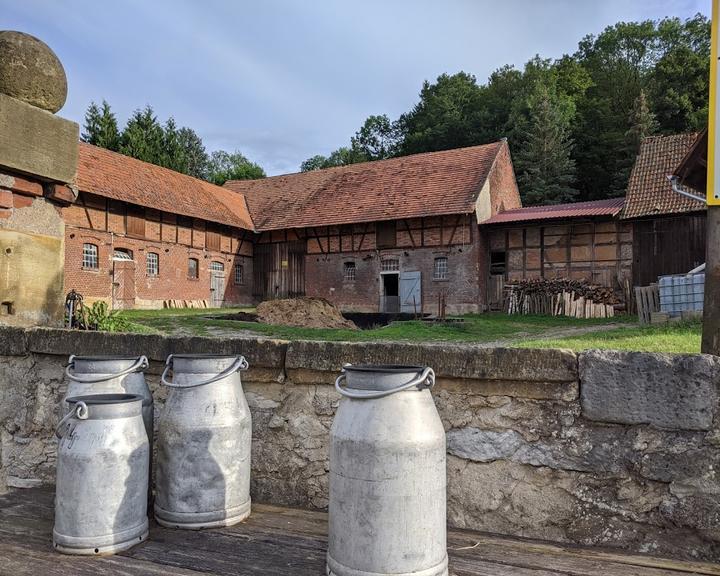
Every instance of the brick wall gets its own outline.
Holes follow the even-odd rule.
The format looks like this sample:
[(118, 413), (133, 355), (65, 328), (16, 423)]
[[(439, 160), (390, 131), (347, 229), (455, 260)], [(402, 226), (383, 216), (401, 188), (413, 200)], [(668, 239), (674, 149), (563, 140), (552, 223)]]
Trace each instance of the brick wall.
[[(243, 231), (228, 229), (213, 228), (214, 224), (188, 219), (178, 221), (177, 216), (148, 210), (141, 216), (145, 221), (145, 238), (130, 237), (127, 233), (127, 206), (123, 203), (83, 194), (78, 203), (63, 209), (63, 217), (66, 223), (65, 238), (65, 291), (75, 289), (90, 301), (101, 299), (112, 303), (114, 289), (116, 301), (121, 296), (121, 288), (112, 283), (120, 280), (120, 275), (114, 276), (113, 252), (118, 249), (132, 252), (135, 272), (129, 276), (134, 282), (134, 307), (162, 307), (163, 300), (211, 300), (211, 262), (220, 262), (224, 268), (223, 305), (252, 304), (252, 239), (243, 237)], [(86, 242), (98, 246), (98, 269), (83, 269), (83, 246)], [(220, 231), (219, 251), (205, 249), (207, 227)], [(158, 254), (159, 274), (155, 276), (147, 275), (147, 256), (150, 252)], [(198, 260), (198, 278), (188, 278), (188, 261), (191, 257)], [(235, 284), (235, 265), (243, 266), (243, 284)]]
[(509, 147), (505, 144), (498, 153), (493, 167), (488, 177), (491, 192), (490, 196), (491, 200), (491, 214), (495, 214), (503, 211), (522, 207), (511, 158)]

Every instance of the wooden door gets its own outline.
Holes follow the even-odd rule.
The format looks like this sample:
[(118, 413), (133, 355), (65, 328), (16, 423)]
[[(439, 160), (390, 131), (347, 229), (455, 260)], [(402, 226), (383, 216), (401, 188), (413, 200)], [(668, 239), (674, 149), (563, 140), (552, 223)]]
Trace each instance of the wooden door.
[(130, 309), (134, 307), (136, 294), (135, 277), (135, 262), (131, 260), (115, 260), (113, 263), (113, 309)]
[(410, 271), (408, 272), (401, 272), (399, 280), (400, 311), (404, 313), (422, 313), (421, 271)]

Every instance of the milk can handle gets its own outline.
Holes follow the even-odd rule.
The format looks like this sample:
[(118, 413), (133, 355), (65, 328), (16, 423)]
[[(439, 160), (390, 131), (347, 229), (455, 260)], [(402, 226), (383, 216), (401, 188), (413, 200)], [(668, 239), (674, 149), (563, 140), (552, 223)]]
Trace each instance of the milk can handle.
[(76, 382), (85, 383), (99, 383), (132, 373), (147, 368), (149, 364), (146, 356), (140, 356), (133, 365), (117, 373), (99, 376), (79, 376), (71, 371), (74, 367), (75, 355), (71, 355), (65, 369), (65, 374), (68, 379)]
[(385, 397), (401, 391), (415, 387), (420, 389), (431, 388), (435, 382), (435, 375), (432, 368), (426, 367), (420, 376), (414, 378), (408, 382), (392, 389), (380, 391), (357, 391), (351, 392), (340, 384), (346, 379), (346, 374), (344, 370), (336, 380), (335, 385), (337, 391), (344, 396), (355, 399), (375, 399)]
[(246, 359), (242, 356), (238, 356), (233, 364), (228, 368), (222, 372), (204, 381), (186, 385), (179, 385), (167, 380), (167, 375), (172, 366), (173, 355), (171, 353), (167, 358), (165, 368), (161, 376), (161, 381), (163, 385), (170, 387), (188, 389), (203, 386), (220, 380), (240, 370), (247, 370), (249, 365)]
[(57, 426), (55, 433), (58, 439), (60, 439), (64, 436), (64, 432), (61, 431), (63, 427), (71, 418), (75, 417), (80, 420), (84, 420), (88, 418), (89, 413), (88, 408), (85, 402), (79, 400), (73, 410), (69, 411), (60, 421)]

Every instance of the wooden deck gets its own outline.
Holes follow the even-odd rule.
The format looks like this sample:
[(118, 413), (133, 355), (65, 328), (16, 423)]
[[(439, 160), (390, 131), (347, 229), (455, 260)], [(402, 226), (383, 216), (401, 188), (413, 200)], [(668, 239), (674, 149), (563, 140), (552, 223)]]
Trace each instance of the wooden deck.
[[(181, 576), (216, 575), (243, 575), (316, 576), (324, 574), (327, 522), (327, 514), (255, 504), (251, 517), (245, 522), (230, 528), (194, 532), (173, 530), (152, 526), (149, 539), (131, 550), (116, 556), (93, 558), (63, 556), (53, 551), (51, 544), (53, 513), (53, 492), (47, 489), (16, 490), (0, 497), (0, 575), (25, 576), (68, 575), (77, 576), (120, 575), (126, 576), (171, 574)], [(553, 575), (596, 576), (685, 576), (689, 574), (720, 575), (720, 565), (701, 563), (686, 563), (643, 556), (629, 555), (502, 537), (467, 531), (451, 530), (448, 539), (451, 573), (456, 576), (548, 576)]]

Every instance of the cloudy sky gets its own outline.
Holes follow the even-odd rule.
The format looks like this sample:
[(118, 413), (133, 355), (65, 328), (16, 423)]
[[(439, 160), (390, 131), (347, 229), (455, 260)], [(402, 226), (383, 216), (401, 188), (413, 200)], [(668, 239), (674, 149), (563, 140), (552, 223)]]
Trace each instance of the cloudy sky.
[(368, 115), (386, 113), (393, 119), (414, 105), (423, 80), (463, 70), (484, 81), (493, 70), (506, 63), (520, 66), (536, 53), (552, 58), (574, 51), (580, 38), (616, 22), (670, 16), (685, 18), (699, 12), (710, 14), (710, 0), (327, 0), (116, 0), (0, 0), (0, 28), (24, 31), (43, 39), (58, 54), (66, 69), (69, 85), (68, 100), (60, 115), (81, 122), (90, 101), (108, 100), (122, 124), (135, 108), (152, 105), (161, 121), (172, 115), (178, 123), (195, 129), (209, 149), (239, 150), (273, 174), (297, 171), (301, 162), (314, 154), (325, 154), (346, 143)]

